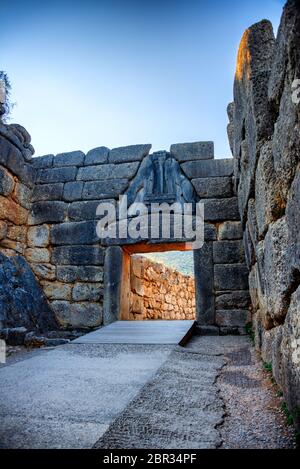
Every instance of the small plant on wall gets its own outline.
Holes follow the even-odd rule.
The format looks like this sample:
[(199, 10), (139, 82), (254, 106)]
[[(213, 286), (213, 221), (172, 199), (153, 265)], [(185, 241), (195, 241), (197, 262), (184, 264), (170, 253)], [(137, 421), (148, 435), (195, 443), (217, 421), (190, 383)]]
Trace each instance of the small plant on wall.
[(5, 122), (9, 117), (11, 110), (13, 106), (9, 98), (10, 98), (11, 84), (8, 76), (6, 72), (0, 70), (0, 119), (4, 121)]

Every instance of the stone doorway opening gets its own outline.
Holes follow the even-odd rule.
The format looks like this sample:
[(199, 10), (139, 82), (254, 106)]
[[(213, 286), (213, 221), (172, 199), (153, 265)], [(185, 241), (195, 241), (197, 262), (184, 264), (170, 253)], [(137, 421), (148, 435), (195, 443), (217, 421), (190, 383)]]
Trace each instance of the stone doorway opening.
[(193, 252), (189, 250), (188, 244), (146, 245), (141, 244), (123, 248), (123, 262), (120, 312), (119, 319), (130, 321), (165, 320), (196, 320), (196, 308)]

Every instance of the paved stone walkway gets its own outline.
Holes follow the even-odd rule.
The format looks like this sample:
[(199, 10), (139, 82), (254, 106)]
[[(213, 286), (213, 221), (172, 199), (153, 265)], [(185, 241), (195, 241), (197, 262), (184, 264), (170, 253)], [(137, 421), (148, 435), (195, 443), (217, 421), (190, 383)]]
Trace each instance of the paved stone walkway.
[(197, 337), (192, 338), (186, 347), (167, 345), (74, 344), (63, 346), (51, 351), (41, 350), (29, 354), (30, 358), (13, 359), (5, 366), (0, 368), (0, 447), (5, 448), (158, 448), (290, 448), (294, 445), (292, 429), (287, 427), (283, 416), (274, 400), (276, 396), (274, 390), (266, 385), (267, 379), (247, 337)]
[(192, 334), (192, 330), (195, 324), (195, 320), (148, 320), (146, 321), (116, 321), (104, 327), (83, 336), (73, 341), (73, 343), (84, 344), (166, 344), (182, 344)]

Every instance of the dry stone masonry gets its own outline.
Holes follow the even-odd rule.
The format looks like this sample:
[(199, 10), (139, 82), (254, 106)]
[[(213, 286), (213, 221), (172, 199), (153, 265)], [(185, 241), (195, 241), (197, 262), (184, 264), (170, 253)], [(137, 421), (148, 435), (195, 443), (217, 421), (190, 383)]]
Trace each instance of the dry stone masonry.
[(141, 256), (131, 256), (130, 298), (129, 319), (134, 320), (151, 320), (155, 319), (170, 320), (190, 320), (195, 319), (195, 285), (194, 278), (167, 267), (166, 266)]
[[(131, 279), (135, 268), (128, 260), (132, 254), (164, 250), (187, 250), (189, 238), (172, 239), (142, 237), (138, 239), (99, 239), (96, 232), (96, 208), (102, 200), (116, 205), (120, 195), (127, 194), (130, 205), (136, 202), (205, 203), (205, 238), (203, 247), (194, 251), (195, 279), (195, 313), (199, 326), (216, 326), (221, 333), (244, 332), (246, 322), (253, 320), (257, 346), (266, 362), (272, 362), (274, 375), (283, 392), (298, 428), (300, 424), (300, 337), (300, 240), (299, 235), (300, 201), (300, 145), (299, 106), (292, 98), (294, 80), (300, 79), (300, 16), (298, 2), (291, 0), (286, 4), (276, 40), (271, 24), (265, 20), (249, 28), (243, 36), (239, 50), (234, 87), (234, 101), (228, 106), (228, 134), (233, 158), (215, 160), (213, 142), (176, 143), (168, 150), (150, 154), (151, 145), (135, 145), (113, 149), (98, 147), (85, 154), (80, 151), (32, 158), (33, 151), (27, 131), (19, 125), (0, 123), (0, 327), (5, 338), (11, 329), (23, 326), (20, 336), (29, 330), (38, 332), (95, 328), (121, 318), (125, 310), (136, 320), (137, 315), (159, 317), (159, 311), (163, 306), (152, 303), (137, 291), (131, 292)], [(161, 289), (166, 287), (163, 272), (154, 272)], [(170, 294), (173, 303), (179, 305), (179, 300), (175, 285)], [(189, 300), (184, 314), (192, 314), (193, 301)], [(180, 279), (181, 285), (188, 280)]]
[(285, 7), (276, 40), (270, 22), (263, 21), (252, 26), (244, 34), (239, 48), (234, 88), (234, 102), (229, 105), (228, 111), (229, 119), (228, 133), (234, 160), (234, 178), (240, 216), (243, 223), (245, 253), (249, 272), (249, 284), (253, 310), (256, 344), (266, 362), (272, 363), (273, 371), (277, 383), (283, 388), (285, 399), (299, 429), (300, 423), (300, 242), (299, 234), (300, 206), (300, 106), (292, 99), (294, 79), (300, 79), (300, 20), (299, 1), (288, 1)]

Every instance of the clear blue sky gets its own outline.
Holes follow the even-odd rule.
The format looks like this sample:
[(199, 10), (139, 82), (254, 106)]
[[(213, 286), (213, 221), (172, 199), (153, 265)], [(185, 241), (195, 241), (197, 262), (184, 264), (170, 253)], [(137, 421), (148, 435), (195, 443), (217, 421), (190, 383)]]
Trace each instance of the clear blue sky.
[(0, 68), (9, 74), (13, 86), (12, 99), (16, 103), (11, 120), (24, 125), (30, 133), (37, 155), (81, 149), (85, 152), (94, 147), (103, 145), (113, 147), (139, 143), (153, 143), (153, 150), (168, 149), (171, 143), (202, 140), (214, 140), (216, 157), (230, 157), (226, 133), (227, 118), (226, 107), (232, 96), (232, 88), (237, 48), (243, 32), (248, 26), (264, 18), (270, 19), (276, 31), (284, 2), (280, 0), (230, 0), (226, 1), (202, 0), (132, 0), (36, 1), (16, 0), (12, 2), (0, 2), (1, 29), (0, 33), (1, 55)]

